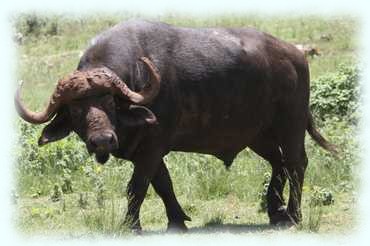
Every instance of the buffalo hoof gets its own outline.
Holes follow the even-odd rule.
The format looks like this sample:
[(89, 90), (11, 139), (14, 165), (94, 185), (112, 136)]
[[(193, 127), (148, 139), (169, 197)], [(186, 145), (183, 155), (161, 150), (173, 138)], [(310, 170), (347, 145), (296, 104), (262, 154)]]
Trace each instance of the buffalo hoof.
[(132, 228), (130, 229), (132, 234), (137, 235), (141, 235), (142, 233), (142, 228), (141, 227), (139, 228)]
[(285, 227), (290, 227), (298, 224), (297, 220), (290, 216), (286, 209), (284, 207), (280, 207), (276, 212), (270, 215), (270, 224), (274, 226)]
[(187, 232), (188, 228), (186, 226), (184, 222), (170, 222), (168, 223), (167, 232), (172, 233), (183, 233)]
[(129, 229), (128, 230), (128, 231), (134, 234), (139, 235), (142, 233), (142, 229), (140, 224), (137, 223), (133, 224), (130, 225), (128, 222), (125, 222), (121, 224), (121, 228), (125, 227), (126, 228), (125, 230)]

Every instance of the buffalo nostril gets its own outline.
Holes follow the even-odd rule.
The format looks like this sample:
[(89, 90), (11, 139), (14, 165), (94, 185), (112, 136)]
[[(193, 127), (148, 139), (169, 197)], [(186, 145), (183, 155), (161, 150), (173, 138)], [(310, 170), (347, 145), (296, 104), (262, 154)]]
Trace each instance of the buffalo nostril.
[(96, 142), (92, 139), (90, 141), (90, 145), (94, 148), (98, 147), (97, 146)]
[(104, 149), (108, 150), (113, 147), (116, 146), (116, 139), (113, 133), (102, 133), (102, 134), (98, 134), (91, 137), (89, 141), (90, 143), (91, 148), (96, 149)]

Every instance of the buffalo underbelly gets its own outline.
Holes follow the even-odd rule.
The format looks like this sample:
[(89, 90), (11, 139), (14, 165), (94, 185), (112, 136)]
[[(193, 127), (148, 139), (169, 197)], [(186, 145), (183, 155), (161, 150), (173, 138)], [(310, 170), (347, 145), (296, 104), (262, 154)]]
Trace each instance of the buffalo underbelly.
[[(195, 125), (180, 129), (177, 130), (173, 138), (171, 150), (202, 153), (209, 154), (216, 154), (226, 152), (238, 152), (249, 144), (256, 137), (263, 127), (262, 122), (251, 126), (246, 123), (244, 125), (242, 120), (236, 123), (232, 124), (225, 119), (211, 120), (208, 124), (195, 126)], [(197, 122), (195, 119), (193, 123)]]
[(179, 136), (173, 143), (171, 150), (177, 151), (194, 152), (208, 154), (213, 154), (221, 152), (228, 150), (237, 150), (244, 147), (242, 146), (247, 146), (249, 141), (251, 141), (249, 136), (244, 136), (246, 137), (236, 136), (195, 136), (187, 135), (185, 136)]

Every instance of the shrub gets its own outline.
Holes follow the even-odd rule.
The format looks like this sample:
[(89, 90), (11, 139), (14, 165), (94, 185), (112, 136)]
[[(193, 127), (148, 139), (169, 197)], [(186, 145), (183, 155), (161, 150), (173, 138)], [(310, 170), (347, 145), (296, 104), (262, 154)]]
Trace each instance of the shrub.
[(77, 136), (72, 136), (65, 139), (40, 148), (37, 143), (37, 140), (41, 134), (41, 128), (38, 126), (32, 125), (19, 121), (18, 128), (20, 130), (17, 147), (18, 147), (18, 170), (27, 173), (37, 176), (44, 175), (57, 172), (58, 174), (62, 174), (66, 180), (71, 171), (77, 170), (80, 166), (84, 165), (89, 158), (89, 154), (84, 150), (83, 142), (77, 140)]
[(328, 206), (333, 204), (334, 202), (333, 196), (331, 191), (327, 189), (315, 186), (313, 189), (312, 193), (311, 191), (310, 204), (308, 204), (312, 207), (317, 206)]
[(41, 35), (50, 36), (58, 35), (59, 33), (59, 21), (58, 17), (48, 17), (40, 15), (32, 14), (22, 14), (17, 18), (16, 17), (15, 21), (14, 25), (17, 33), (19, 33), (26, 37), (29, 36), (33, 36), (37, 37)]
[(317, 118), (323, 121), (334, 117), (349, 121), (353, 123), (357, 121), (358, 117), (358, 110), (359, 104), (358, 100), (359, 92), (359, 69), (354, 65), (348, 65), (342, 64), (338, 66), (338, 71), (334, 73), (328, 73), (311, 82), (311, 98), (310, 102), (311, 108)]
[(17, 128), (19, 132), (18, 139), (15, 149), (17, 157), (15, 173), (19, 178), (19, 187), (21, 193), (26, 192), (31, 193), (32, 197), (36, 197), (48, 194), (55, 184), (59, 185), (64, 194), (73, 192), (74, 181), (72, 180), (72, 176), (79, 171), (81, 167), (93, 162), (92, 158), (89, 158), (89, 154), (85, 150), (82, 142), (77, 140), (77, 136), (71, 136), (55, 143), (41, 147), (37, 146), (37, 140), (41, 132), (41, 127), (18, 121)]

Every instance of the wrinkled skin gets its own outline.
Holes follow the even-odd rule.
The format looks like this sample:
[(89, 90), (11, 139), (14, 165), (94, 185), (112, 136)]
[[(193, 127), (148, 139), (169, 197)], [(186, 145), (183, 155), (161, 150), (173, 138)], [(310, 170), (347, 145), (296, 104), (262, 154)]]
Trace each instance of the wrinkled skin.
[[(329, 143), (315, 130), (309, 107), (309, 74), (307, 60), (294, 46), (251, 28), (205, 28), (201, 29), (179, 28), (161, 23), (140, 21), (128, 21), (112, 28), (97, 36), (81, 58), (78, 70), (85, 71), (97, 67), (107, 67), (113, 71), (133, 90), (137, 91), (146, 86), (149, 77), (148, 70), (138, 61), (141, 56), (149, 57), (161, 75), (161, 89), (157, 96), (142, 106), (106, 92), (72, 101), (60, 107), (55, 117), (44, 129), (39, 141), (41, 145), (66, 137), (71, 131), (76, 132), (85, 143), (89, 152), (94, 154), (99, 163), (105, 163), (111, 155), (133, 161), (134, 171), (127, 190), (128, 206), (126, 221), (134, 229), (141, 230), (139, 216), (140, 208), (150, 183), (165, 204), (169, 228), (186, 230), (185, 221), (191, 220), (184, 212), (175, 196), (170, 175), (162, 158), (171, 151), (180, 151), (210, 154), (224, 161), (225, 166), (229, 167), (238, 153), (248, 146), (272, 165), (272, 176), (268, 190), (268, 213), (271, 224), (299, 223), (301, 216), (300, 205), (304, 175), (308, 162), (304, 145), (306, 129), (316, 142), (331, 151)], [(282, 196), (285, 182), (289, 180), (290, 192), (287, 207)]]
[(100, 163), (105, 163), (108, 159), (110, 153), (118, 148), (118, 139), (115, 130), (117, 123), (115, 110), (116, 106), (112, 95), (106, 95), (99, 98), (94, 98), (94, 100), (81, 100), (81, 101), (68, 106), (70, 116), (73, 128), (77, 133), (86, 143), (87, 150), (91, 153), (95, 153), (96, 160)]

